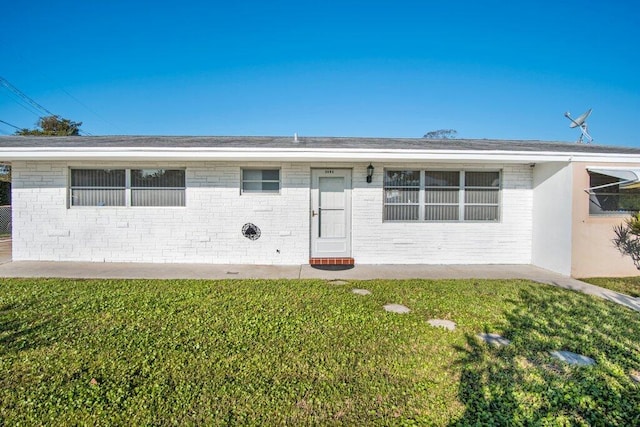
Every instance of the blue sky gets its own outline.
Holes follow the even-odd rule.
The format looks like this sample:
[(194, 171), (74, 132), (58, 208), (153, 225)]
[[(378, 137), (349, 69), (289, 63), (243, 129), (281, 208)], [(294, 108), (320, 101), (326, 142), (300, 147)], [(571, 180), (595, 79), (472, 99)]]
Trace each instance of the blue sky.
[[(574, 117), (593, 107), (588, 128), (598, 144), (640, 146), (640, 137), (634, 129), (640, 120), (640, 29), (640, 4), (630, 1), (587, 2), (542, 0), (533, 2), (475, 1), (269, 1), (188, 1), (168, 3), (113, 0), (106, 2), (33, 0), (6, 5), (0, 17), (0, 75), (53, 113), (84, 123), (82, 129), (94, 135), (123, 134), (170, 135), (282, 135), (420, 137), (431, 129), (452, 128), (463, 138), (533, 139), (575, 141), (579, 134), (562, 114), (569, 109)], [(0, 119), (19, 127), (33, 127), (38, 116), (24, 108), (6, 88), (0, 87)], [(15, 130), (0, 122), (0, 133), (10, 134)]]

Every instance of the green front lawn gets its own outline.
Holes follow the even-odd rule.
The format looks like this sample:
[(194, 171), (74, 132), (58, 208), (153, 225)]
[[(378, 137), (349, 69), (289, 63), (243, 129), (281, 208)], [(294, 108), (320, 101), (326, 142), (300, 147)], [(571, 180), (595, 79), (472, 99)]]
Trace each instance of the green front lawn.
[(635, 277), (613, 278), (595, 278), (579, 279), (589, 283), (634, 297), (640, 297), (640, 276), (633, 276)]
[[(181, 425), (336, 424), (359, 425), (467, 425), (471, 424), (640, 425), (640, 387), (628, 375), (640, 371), (640, 314), (592, 297), (526, 281), (451, 280), (368, 281), (339, 286), (316, 280), (303, 281), (5, 280), (0, 283), (0, 425)], [(571, 367), (549, 357), (548, 351), (558, 349), (582, 353), (598, 361), (594, 367)], [(513, 342), (509, 347), (497, 348), (478, 343), (476, 333), (498, 332)], [(433, 318), (452, 319), (459, 327), (453, 332), (431, 327), (426, 320)], [(398, 302), (413, 309), (405, 315), (384, 312), (381, 305)], [(353, 295), (351, 288), (367, 288), (374, 293), (369, 296)]]

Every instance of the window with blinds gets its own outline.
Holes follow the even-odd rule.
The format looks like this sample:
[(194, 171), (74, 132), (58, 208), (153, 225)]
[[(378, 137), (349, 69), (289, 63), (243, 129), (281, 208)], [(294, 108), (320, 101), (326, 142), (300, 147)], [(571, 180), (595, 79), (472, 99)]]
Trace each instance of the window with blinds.
[(131, 171), (131, 206), (185, 206), (185, 170), (151, 169), (135, 169)]
[(125, 206), (126, 175), (126, 171), (122, 169), (117, 170), (111, 169), (71, 169), (71, 185), (70, 194), (71, 206)]
[(459, 219), (460, 181), (460, 173), (457, 171), (425, 171), (425, 184), (424, 188), (425, 198), (425, 206), (424, 221), (456, 221)]
[(498, 221), (500, 208), (500, 171), (478, 171), (385, 170), (384, 189), (384, 208), (383, 217), (385, 221)]
[(384, 186), (384, 219), (390, 221), (414, 221), (419, 219), (420, 202), (419, 204), (421, 182), (420, 171), (385, 171)]
[(70, 206), (185, 206), (185, 170), (179, 169), (70, 169)]
[(499, 204), (500, 176), (499, 172), (464, 172), (464, 219), (467, 221), (497, 221), (499, 217)]

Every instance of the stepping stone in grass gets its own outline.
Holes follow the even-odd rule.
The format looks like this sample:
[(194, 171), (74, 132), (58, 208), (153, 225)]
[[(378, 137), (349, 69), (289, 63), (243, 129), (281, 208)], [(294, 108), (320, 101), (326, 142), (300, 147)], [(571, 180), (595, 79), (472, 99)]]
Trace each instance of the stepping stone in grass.
[(371, 295), (371, 291), (370, 291), (366, 289), (354, 289), (353, 288), (352, 293), (359, 295), (364, 295), (362, 296)]
[(586, 356), (574, 353), (567, 351), (550, 351), (551, 356), (562, 361), (572, 365), (585, 366), (595, 365), (595, 360)]
[(477, 335), (478, 338), (488, 344), (494, 345), (499, 347), (504, 346), (510, 345), (511, 341), (503, 337), (498, 334), (492, 333), (482, 333)]
[(630, 379), (636, 383), (640, 383), (640, 372), (636, 371), (631, 371), (629, 374)]
[(455, 330), (456, 326), (455, 322), (449, 321), (451, 320), (435, 319), (431, 319), (427, 321), (431, 326), (436, 327), (440, 327), (448, 330), (451, 331)]
[(410, 312), (411, 310), (407, 307), (403, 305), (399, 304), (387, 304), (382, 307), (388, 312), (391, 312), (401, 314), (405, 314)]
[(336, 285), (344, 285), (349, 283), (349, 282), (342, 280), (332, 280), (327, 282), (329, 283), (327, 284)]

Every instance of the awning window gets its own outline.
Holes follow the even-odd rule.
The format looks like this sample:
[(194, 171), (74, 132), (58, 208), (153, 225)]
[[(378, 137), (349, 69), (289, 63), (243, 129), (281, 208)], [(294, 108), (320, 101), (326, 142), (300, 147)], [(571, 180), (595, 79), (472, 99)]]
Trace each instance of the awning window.
[(603, 215), (620, 214), (640, 211), (640, 168), (613, 168), (591, 167), (587, 169), (589, 173), (589, 188), (585, 190), (589, 195), (589, 209), (590, 215)]
[(618, 186), (623, 189), (640, 188), (640, 168), (602, 168), (594, 167), (586, 169), (590, 172), (608, 176), (619, 179), (619, 181), (609, 183), (602, 185), (594, 186), (587, 189), (588, 193), (595, 190), (614, 186)]

